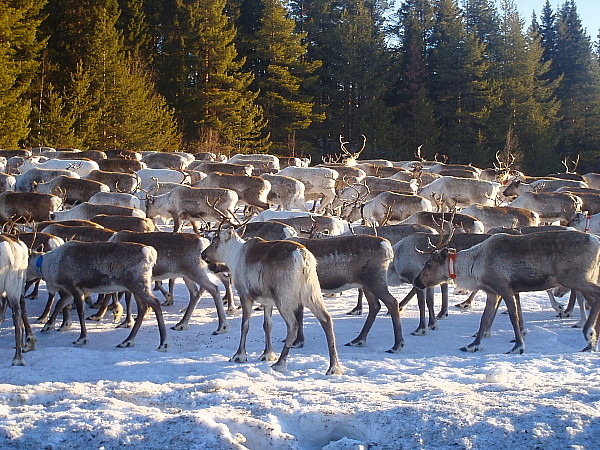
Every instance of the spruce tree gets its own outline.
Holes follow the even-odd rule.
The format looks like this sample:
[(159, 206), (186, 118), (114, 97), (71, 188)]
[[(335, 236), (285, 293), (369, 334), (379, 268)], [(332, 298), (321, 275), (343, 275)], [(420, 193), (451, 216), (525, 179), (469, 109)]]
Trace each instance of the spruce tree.
[(493, 82), (487, 75), (490, 65), (484, 54), (485, 47), (474, 34), (468, 33), (460, 10), (455, 0), (441, 0), (436, 3), (436, 10), (430, 49), (428, 54), (429, 70), (429, 87), (435, 107), (435, 111), (442, 130), (444, 147), (443, 152), (449, 156), (453, 162), (484, 164), (495, 151), (488, 141), (489, 112), (499, 105), (499, 91)]
[(0, 148), (13, 148), (25, 141), (29, 132), (29, 117), (31, 112), (30, 91), (32, 82), (39, 63), (38, 57), (45, 43), (37, 36), (41, 20), (40, 11), (43, 6), (44, 1), (24, 0), (0, 0)]
[(542, 61), (542, 51), (539, 34), (528, 34), (524, 28), (524, 23), (517, 10), (513, 0), (502, 0), (500, 29), (501, 43), (496, 50), (499, 57), (498, 77), (503, 104), (492, 113), (492, 120), (497, 131), (495, 148), (499, 150), (506, 145), (506, 136), (515, 137), (518, 144), (511, 146), (515, 157), (524, 164), (522, 168), (539, 173), (550, 169), (548, 162), (552, 160), (553, 138), (558, 104), (553, 97), (556, 84), (544, 79), (550, 63)]
[(556, 24), (556, 47), (553, 63), (554, 72), (562, 76), (557, 91), (557, 96), (561, 103), (559, 129), (560, 135), (558, 147), (559, 155), (575, 157), (580, 153), (583, 162), (590, 161), (600, 155), (600, 81), (598, 77), (598, 61), (593, 55), (590, 38), (583, 29), (574, 1), (567, 0), (561, 7), (558, 12)]
[(430, 98), (427, 81), (426, 48), (430, 38), (433, 20), (433, 8), (429, 0), (408, 0), (402, 4), (399, 13), (398, 34), (400, 42), (398, 62), (396, 66), (398, 73), (393, 103), (395, 107), (395, 124), (398, 129), (399, 149), (395, 157), (402, 159), (412, 159), (419, 146), (424, 146), (423, 154), (436, 153), (440, 131), (436, 121), (432, 102)]
[[(249, 66), (256, 78), (251, 88), (259, 93), (257, 102), (263, 109), (267, 124), (266, 129), (270, 135), (273, 152), (283, 155), (296, 155), (298, 140), (297, 132), (310, 126), (313, 121), (323, 121), (324, 114), (316, 112), (312, 98), (305, 93), (307, 87), (316, 80), (313, 74), (320, 65), (318, 61), (309, 62), (305, 59), (306, 45), (301, 42), (305, 36), (294, 31), (296, 23), (285, 16), (287, 12), (281, 0), (262, 0), (261, 15), (258, 29), (250, 42), (254, 51), (248, 55)], [(306, 150), (308, 144), (300, 142), (298, 150)]]
[(186, 139), (190, 142), (197, 142), (206, 148), (221, 149), (232, 151), (245, 151), (251, 149), (265, 149), (265, 136), (261, 134), (265, 124), (260, 107), (255, 104), (257, 94), (250, 91), (249, 87), (253, 79), (252, 74), (240, 71), (245, 60), (239, 58), (234, 43), (236, 30), (225, 14), (225, 0), (195, 0), (183, 5), (185, 24), (188, 31), (183, 40), (186, 56), (186, 81), (182, 88), (182, 100), (179, 112)]

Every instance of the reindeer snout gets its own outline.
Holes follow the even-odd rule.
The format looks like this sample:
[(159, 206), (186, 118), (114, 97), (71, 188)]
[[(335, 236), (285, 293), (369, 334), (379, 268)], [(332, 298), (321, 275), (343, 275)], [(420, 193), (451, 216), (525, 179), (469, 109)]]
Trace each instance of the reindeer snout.
[(427, 286), (421, 281), (419, 276), (417, 276), (413, 282), (413, 284), (416, 288), (421, 289), (425, 289)]

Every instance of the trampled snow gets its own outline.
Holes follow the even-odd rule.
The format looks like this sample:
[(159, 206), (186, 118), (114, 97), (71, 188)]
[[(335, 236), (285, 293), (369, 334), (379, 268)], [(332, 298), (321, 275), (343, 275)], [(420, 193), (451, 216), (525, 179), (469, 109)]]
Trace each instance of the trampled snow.
[[(415, 300), (401, 313), (405, 346), (399, 354), (385, 353), (393, 344), (391, 321), (382, 308), (363, 348), (343, 346), (358, 334), (367, 316), (346, 316), (356, 300), (356, 289), (325, 300), (332, 315), (340, 357), (346, 372), (340, 376), (325, 376), (328, 360), (324, 333), (310, 312), (305, 315), (306, 343), (302, 349), (292, 349), (285, 374), (271, 370), (268, 363), (257, 361), (263, 347), (262, 312), (256, 312), (251, 322), (248, 344), (249, 362), (242, 364), (229, 362), (239, 343), (240, 316), (230, 317), (228, 333), (212, 336), (217, 324), (213, 301), (205, 293), (186, 331), (167, 330), (170, 346), (166, 353), (157, 352), (158, 330), (153, 314), (144, 321), (133, 348), (115, 348), (130, 331), (116, 328), (109, 313), (102, 322), (87, 322), (91, 341), (81, 348), (72, 345), (80, 330), (73, 310), (74, 326), (67, 332), (40, 332), (41, 325), (34, 324), (38, 349), (25, 355), (26, 367), (10, 367), (15, 345), (11, 319), (0, 325), (0, 449), (116, 449), (121, 448), (172, 449), (296, 449), (541, 448), (548, 449), (581, 448), (591, 449), (600, 447), (600, 360), (598, 354), (578, 352), (586, 345), (580, 329), (571, 328), (578, 318), (557, 318), (544, 293), (521, 294), (526, 329), (526, 352), (522, 355), (507, 354), (513, 334), (508, 316), (500, 313), (493, 324), (493, 336), (484, 340), (484, 349), (476, 353), (462, 353), (459, 348), (470, 342), (479, 325), (484, 298), (480, 293), (471, 312), (450, 307), (450, 316), (423, 336), (411, 336), (419, 320)], [(178, 322), (189, 298), (184, 284), (177, 283), (174, 305), (163, 308), (168, 327)], [(40, 289), (40, 298), (27, 302), (32, 323), (44, 307), (46, 290)], [(273, 343), (279, 352), (286, 326), (275, 312)], [(409, 289), (392, 287), (392, 293), (400, 300)], [(465, 298), (451, 295), (451, 305)]]

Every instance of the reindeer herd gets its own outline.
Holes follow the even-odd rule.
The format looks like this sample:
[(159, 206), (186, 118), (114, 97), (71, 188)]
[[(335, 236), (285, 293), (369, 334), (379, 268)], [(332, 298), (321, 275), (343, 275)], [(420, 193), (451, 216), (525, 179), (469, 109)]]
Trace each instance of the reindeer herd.
[[(0, 317), (10, 305), (15, 332), (16, 349), (12, 365), (24, 365), (23, 353), (34, 349), (37, 343), (26, 312), (27, 300), (37, 297), (39, 283), (44, 281), (48, 294), (46, 308), (36, 322), (44, 324), (41, 331), (51, 331), (62, 313), (61, 331), (71, 328), (70, 309), (76, 307), (81, 331), (74, 345), (87, 344), (86, 320), (101, 320), (110, 308), (119, 327), (132, 328), (129, 335), (118, 347), (131, 347), (147, 312), (153, 311), (159, 327), (159, 351), (166, 351), (169, 345), (162, 308), (172, 304), (174, 280), (182, 277), (189, 294), (189, 304), (175, 330), (185, 330), (204, 290), (213, 298), (218, 318), (216, 335), (228, 332), (227, 314), (235, 314), (240, 304), (242, 314), (240, 344), (231, 361), (247, 361), (245, 344), (254, 303), (263, 305), (265, 344), (260, 360), (274, 361), (273, 369), (285, 370), (290, 349), (304, 345), (303, 310), (308, 307), (324, 329), (330, 360), (327, 375), (344, 372), (337, 354), (333, 322), (322, 295), (358, 288), (357, 304), (348, 314), (362, 314), (363, 296), (368, 304), (368, 315), (356, 338), (345, 345), (363, 346), (383, 303), (392, 321), (391, 354), (402, 351), (401, 310), (416, 295), (421, 316), (414, 336), (438, 328), (438, 320), (448, 315), (448, 285), (453, 283), (470, 298), (457, 306), (469, 308), (476, 292), (486, 293), (486, 304), (475, 340), (461, 349), (471, 352), (481, 349), (482, 338), (488, 336), (501, 300), (505, 302), (516, 338), (511, 353), (524, 352), (524, 329), (519, 296), (530, 291), (547, 291), (552, 306), (562, 318), (570, 315), (577, 299), (587, 351), (597, 351), (600, 322), (600, 237), (600, 174), (579, 175), (565, 158), (565, 172), (534, 178), (514, 169), (514, 157), (497, 158), (493, 169), (423, 159), (419, 148), (413, 161), (359, 160), (362, 149), (352, 152), (340, 136), (340, 154), (313, 165), (310, 160), (262, 154), (240, 154), (227, 158), (209, 153), (56, 150), (48, 147), (0, 152), (0, 293)], [(278, 358), (271, 343), (272, 315), (274, 305), (287, 325), (287, 336)], [(388, 288), (404, 283), (413, 287), (405, 299), (396, 299)], [(96, 314), (86, 318), (85, 308), (91, 294), (98, 294)], [(555, 293), (572, 291), (567, 308), (554, 300)], [(440, 285), (442, 298), (440, 311), (435, 313), (434, 287)], [(163, 292), (163, 304), (152, 291)], [(223, 299), (216, 279), (225, 287)]]

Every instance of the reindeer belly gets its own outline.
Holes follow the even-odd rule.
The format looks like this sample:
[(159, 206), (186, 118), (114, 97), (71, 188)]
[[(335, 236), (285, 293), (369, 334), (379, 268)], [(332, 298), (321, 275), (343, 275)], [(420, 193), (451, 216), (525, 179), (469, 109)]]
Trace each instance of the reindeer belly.
[(555, 287), (557, 283), (554, 276), (546, 271), (542, 271), (529, 267), (521, 267), (513, 276), (511, 279), (511, 287), (514, 292), (525, 292), (540, 291)]

